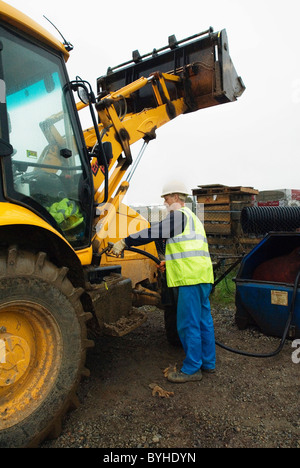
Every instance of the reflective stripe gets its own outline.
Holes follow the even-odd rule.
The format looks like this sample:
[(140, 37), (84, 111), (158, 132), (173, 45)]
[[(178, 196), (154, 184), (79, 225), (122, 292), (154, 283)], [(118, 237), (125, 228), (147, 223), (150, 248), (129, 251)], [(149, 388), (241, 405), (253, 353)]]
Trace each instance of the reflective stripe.
[(177, 260), (189, 258), (194, 257), (205, 257), (210, 258), (210, 256), (209, 252), (205, 251), (194, 251), (188, 252), (184, 251), (186, 252), (181, 252), (169, 254), (168, 253), (165, 257), (166, 261), (173, 260)]
[(0, 80), (0, 104), (5, 104), (6, 102), (6, 85), (4, 81), (5, 80)]
[(191, 234), (183, 235), (169, 239), (169, 243), (186, 242), (184, 241), (198, 240), (202, 241), (206, 243), (208, 242), (206, 236), (192, 232)]

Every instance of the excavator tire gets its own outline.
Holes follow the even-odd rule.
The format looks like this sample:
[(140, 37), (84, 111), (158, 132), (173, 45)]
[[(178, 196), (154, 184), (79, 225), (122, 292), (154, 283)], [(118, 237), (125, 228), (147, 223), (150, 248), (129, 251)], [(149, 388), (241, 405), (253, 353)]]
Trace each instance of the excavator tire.
[(11, 247), (5, 252), (0, 253), (0, 344), (5, 345), (5, 355), (0, 362), (0, 448), (17, 448), (38, 447), (44, 439), (57, 437), (61, 429), (61, 422), (64, 415), (77, 402), (76, 391), (82, 375), (86, 375), (85, 362), (86, 348), (93, 344), (86, 339), (86, 322), (90, 315), (84, 312), (80, 299), (83, 289), (73, 287), (67, 276), (68, 268), (58, 268), (49, 261), (45, 253), (40, 252), (36, 254)]

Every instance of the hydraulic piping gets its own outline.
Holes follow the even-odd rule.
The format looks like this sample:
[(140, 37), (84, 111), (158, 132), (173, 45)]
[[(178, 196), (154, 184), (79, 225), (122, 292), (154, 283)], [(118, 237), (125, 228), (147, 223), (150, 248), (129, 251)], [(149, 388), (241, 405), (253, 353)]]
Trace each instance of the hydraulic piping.
[[(273, 352), (264, 354), (260, 353), (257, 354), (238, 350), (227, 346), (216, 340), (216, 345), (225, 350), (233, 353), (249, 357), (258, 358), (270, 358), (275, 356), (281, 352), (285, 343), (289, 330), (294, 313), (297, 293), (298, 286), (300, 278), (300, 269), (294, 283), (291, 305), (288, 317), (280, 343), (277, 349)], [(156, 264), (160, 265), (161, 261), (158, 258), (147, 252), (136, 248), (130, 247), (126, 247), (125, 250), (126, 250), (141, 254), (153, 260)], [(217, 280), (214, 286), (220, 282)]]
[(144, 255), (145, 256), (152, 260), (158, 265), (160, 265), (161, 262), (162, 261), (148, 252), (143, 250), (132, 247), (125, 247), (124, 251), (125, 250), (131, 251), (133, 252)]

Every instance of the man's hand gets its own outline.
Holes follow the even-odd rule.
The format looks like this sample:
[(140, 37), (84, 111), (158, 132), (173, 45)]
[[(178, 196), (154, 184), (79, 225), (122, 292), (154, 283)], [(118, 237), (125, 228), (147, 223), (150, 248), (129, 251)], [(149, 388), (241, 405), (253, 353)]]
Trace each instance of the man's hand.
[(157, 266), (158, 270), (162, 273), (164, 273), (166, 269), (166, 266), (165, 268), (166, 263), (167, 262), (163, 261), (158, 265)]
[(118, 256), (122, 253), (126, 246), (126, 244), (124, 240), (122, 238), (120, 241), (116, 242), (113, 246), (111, 250), (112, 254)]

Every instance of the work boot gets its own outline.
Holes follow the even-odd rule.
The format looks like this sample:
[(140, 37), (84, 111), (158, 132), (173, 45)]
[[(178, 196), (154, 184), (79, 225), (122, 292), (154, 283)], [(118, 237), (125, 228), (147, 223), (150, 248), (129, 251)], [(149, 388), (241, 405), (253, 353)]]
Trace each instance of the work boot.
[(196, 381), (201, 381), (202, 379), (202, 374), (201, 370), (200, 370), (193, 374), (188, 374), (181, 372), (183, 371), (174, 372), (170, 372), (167, 377), (167, 378), (170, 382), (177, 383), (182, 383)]
[(215, 374), (216, 372), (216, 370), (215, 369), (211, 369), (201, 368), (201, 371), (208, 374)]

